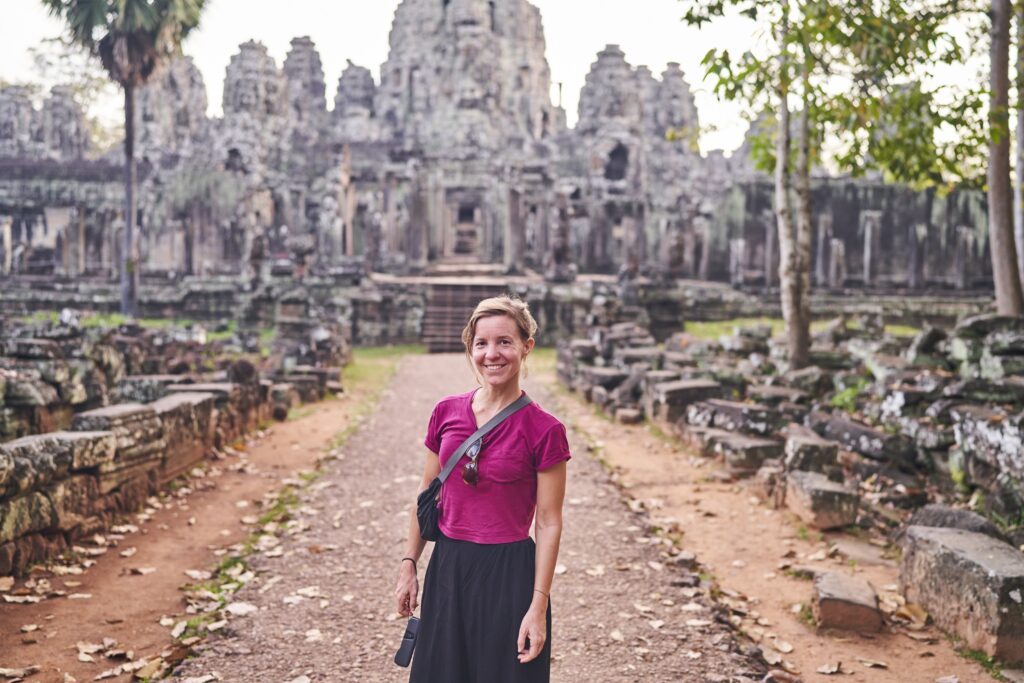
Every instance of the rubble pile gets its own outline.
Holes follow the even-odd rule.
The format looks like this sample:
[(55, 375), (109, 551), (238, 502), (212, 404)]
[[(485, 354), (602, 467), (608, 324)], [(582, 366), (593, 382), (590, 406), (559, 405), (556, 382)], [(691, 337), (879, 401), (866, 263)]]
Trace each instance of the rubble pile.
[[(712, 477), (722, 480), (748, 479), (755, 494), (772, 507), (786, 507), (806, 525), (824, 531), (857, 526), (897, 538), (902, 548), (901, 583), (908, 600), (918, 601), (939, 626), (962, 637), (970, 646), (1010, 662), (1024, 659), (1019, 633), (1024, 632), (1024, 387), (1024, 321), (988, 314), (965, 318), (950, 331), (927, 326), (912, 339), (887, 334), (879, 318), (836, 319), (814, 333), (809, 367), (790, 369), (787, 364), (784, 341), (773, 337), (769, 325), (743, 326), (717, 340), (700, 339), (679, 331), (657, 346), (647, 328), (636, 321), (592, 321), (586, 336), (559, 345), (556, 370), (560, 381), (622, 423), (653, 422), (722, 465)], [(843, 621), (834, 615), (853, 614), (851, 623), (873, 623), (861, 608), (876, 601), (862, 586), (820, 586), (826, 605), (817, 605), (820, 622)], [(949, 594), (949, 585), (968, 586), (967, 595)], [(928, 514), (908, 514), (929, 503)]]
[(338, 330), (325, 327), (311, 316), (313, 330), (280, 337), (268, 363), (285, 362), (262, 369), (241, 354), (235, 343), (209, 342), (200, 327), (189, 331), (171, 328), (145, 329), (130, 324), (114, 330), (86, 329), (71, 325), (12, 327), (0, 361), (0, 575), (21, 575), (32, 565), (72, 547), (76, 541), (109, 527), (119, 514), (135, 510), (164, 485), (211, 455), (225, 450), (273, 416), (282, 420), (300, 400), (317, 400), (342, 389), (340, 364), (348, 361), (349, 340)]

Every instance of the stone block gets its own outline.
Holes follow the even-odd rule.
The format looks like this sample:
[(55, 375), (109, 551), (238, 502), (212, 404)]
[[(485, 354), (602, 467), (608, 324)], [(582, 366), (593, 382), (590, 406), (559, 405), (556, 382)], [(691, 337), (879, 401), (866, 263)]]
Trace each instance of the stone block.
[(949, 410), (954, 422), (954, 432), (957, 445), (966, 457), (978, 459), (1017, 481), (1024, 481), (1024, 414), (1009, 415), (1001, 409), (967, 404), (958, 404)]
[(786, 470), (798, 470), (824, 473), (831, 467), (836, 465), (839, 447), (836, 442), (824, 439), (811, 429), (797, 425), (791, 425), (787, 430), (786, 440), (784, 449)]
[(851, 525), (856, 521), (859, 501), (858, 495), (841, 484), (830, 480), (825, 475), (815, 472), (790, 471), (787, 475), (786, 506), (804, 521), (817, 529), (826, 530)]
[(905, 436), (886, 433), (840, 415), (811, 412), (807, 418), (808, 426), (826, 438), (837, 442), (845, 448), (875, 460), (895, 463), (912, 461), (914, 454), (914, 444)]
[(621, 407), (616, 409), (615, 413), (615, 417), (617, 421), (623, 424), (640, 424), (643, 420), (643, 414), (641, 410), (632, 408)]
[(58, 403), (60, 399), (57, 389), (41, 379), (15, 378), (9, 378), (5, 384), (4, 404), (11, 407), (20, 406), (49, 406)]
[(7, 340), (5, 347), (5, 355), (16, 358), (33, 359), (61, 359), (63, 355), (58, 344), (51, 340), (26, 338), (15, 338)]
[(766, 436), (776, 433), (785, 424), (777, 410), (763, 405), (718, 399), (708, 399), (691, 404), (687, 409), (687, 421), (697, 426), (712, 426), (723, 429), (761, 436)]
[(161, 481), (168, 481), (188, 470), (207, 455), (213, 449), (215, 424), (215, 394), (201, 392), (176, 392), (150, 404), (161, 421), (164, 445), (159, 477)]
[(995, 355), (987, 347), (983, 352), (978, 362), (978, 371), (981, 378), (998, 380), (1008, 376), (1024, 374), (1024, 356), (1016, 355)]
[(693, 368), (697, 366), (697, 361), (690, 353), (679, 351), (665, 351), (663, 357), (664, 366), (666, 369), (677, 370), (689, 368)]
[(168, 394), (167, 386), (182, 383), (182, 377), (178, 375), (164, 375), (133, 375), (122, 378), (117, 384), (116, 393), (120, 401), (131, 403), (150, 403)]
[(919, 449), (928, 450), (944, 450), (955, 444), (955, 433), (952, 427), (940, 424), (928, 416), (922, 418), (910, 417), (900, 417), (895, 422), (900, 428), (901, 433), (912, 439)]
[(689, 425), (680, 419), (675, 425), (679, 438), (688, 446), (704, 456), (711, 456), (715, 454), (715, 446), (721, 440), (735, 435), (724, 430), (707, 427), (700, 427)]
[(726, 464), (733, 473), (741, 475), (752, 475), (759, 469), (766, 460), (781, 457), (783, 448), (782, 443), (774, 440), (727, 432), (728, 436), (720, 436), (716, 438), (713, 448), (714, 453), (722, 456)]
[(102, 506), (98, 476), (87, 474), (77, 474), (55, 484), (46, 493), (53, 507), (57, 528), (66, 532), (70, 531), (81, 525), (94, 514), (98, 506)]
[(747, 397), (754, 401), (768, 406), (777, 407), (783, 403), (804, 404), (810, 402), (810, 394), (805, 391), (796, 388), (776, 385), (749, 385), (747, 389)]
[(990, 521), (984, 517), (970, 510), (952, 508), (946, 505), (938, 504), (928, 504), (914, 512), (907, 524), (913, 526), (947, 528), (955, 528), (976, 533), (983, 534), (1004, 542), (1008, 542), (1007, 537)]
[(811, 394), (815, 394), (820, 393), (828, 389), (831, 385), (831, 377), (819, 367), (811, 365), (797, 370), (787, 371), (783, 376), (783, 382), (789, 386), (802, 390)]
[(907, 529), (903, 539), (903, 551), (899, 577), (900, 586), (908, 601), (920, 604), (932, 617), (939, 627), (962, 638), (969, 648), (980, 650), (1007, 663), (1024, 662), (1024, 553), (989, 536), (959, 529), (912, 526)]
[(957, 398), (976, 403), (1007, 403), (1024, 404), (1024, 377), (1012, 376), (999, 380), (992, 380), (977, 378), (969, 379), (951, 384), (943, 389), (942, 395), (948, 398)]
[(66, 476), (70, 470), (93, 465), (112, 459), (114, 446), (114, 435), (108, 432), (77, 433), (73, 432), (53, 432), (44, 434), (25, 436), (0, 445), (0, 495), (12, 496), (31, 490), (41, 488)]
[(651, 369), (660, 369), (663, 361), (663, 351), (655, 347), (639, 347), (637, 348), (617, 348), (613, 353), (613, 358), (618, 365), (623, 366), (630, 366), (639, 363), (644, 363), (650, 366)]
[(38, 491), (32, 491), (4, 501), (0, 508), (0, 543), (16, 540), (30, 533), (55, 527), (57, 523), (57, 517), (52, 503), (48, 496)]
[(784, 506), (786, 486), (786, 473), (782, 462), (777, 459), (767, 459), (758, 470), (751, 484), (751, 490), (756, 497), (773, 509), (778, 509)]
[(584, 381), (592, 385), (602, 386), (606, 389), (613, 389), (623, 382), (629, 375), (624, 371), (618, 368), (598, 366), (584, 366), (579, 369), (579, 373)]
[(981, 314), (968, 317), (959, 322), (954, 329), (954, 336), (958, 338), (964, 338), (981, 339), (994, 332), (1024, 332), (1024, 320), (1016, 317), (996, 314)]
[(668, 422), (673, 423), (685, 414), (687, 406), (695, 402), (720, 396), (722, 391), (721, 385), (713, 380), (699, 379), (682, 379), (676, 381), (661, 383), (648, 387), (645, 397), (645, 410), (650, 417)]
[(101, 494), (105, 494), (117, 488), (125, 482), (138, 477), (147, 478), (160, 467), (165, 443), (162, 423), (152, 406), (132, 403), (119, 404), (77, 414), (72, 421), (72, 431), (112, 431), (117, 439), (114, 460), (99, 464)]
[(574, 339), (569, 342), (569, 350), (573, 358), (580, 361), (589, 363), (598, 356), (598, 346), (595, 342), (585, 339)]
[(854, 631), (862, 633), (875, 633), (881, 630), (883, 622), (879, 608), (877, 595), (872, 585), (862, 578), (834, 572), (823, 572), (815, 575), (812, 608), (818, 627)]

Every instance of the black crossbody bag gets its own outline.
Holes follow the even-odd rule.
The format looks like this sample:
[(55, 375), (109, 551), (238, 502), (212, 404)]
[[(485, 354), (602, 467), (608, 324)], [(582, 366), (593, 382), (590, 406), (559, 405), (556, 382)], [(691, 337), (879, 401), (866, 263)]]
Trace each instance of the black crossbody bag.
[(436, 541), (440, 535), (438, 501), (442, 486), (457, 464), (472, 444), (479, 440), (513, 414), (533, 401), (528, 395), (524, 394), (503, 409), (466, 439), (452, 455), (440, 473), (417, 498), (417, 516), (421, 537), (428, 541)]

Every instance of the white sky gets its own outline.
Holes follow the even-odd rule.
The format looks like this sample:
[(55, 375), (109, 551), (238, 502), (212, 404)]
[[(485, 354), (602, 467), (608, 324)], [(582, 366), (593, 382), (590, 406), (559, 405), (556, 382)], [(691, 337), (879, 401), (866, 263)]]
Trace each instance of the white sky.
[[(701, 146), (705, 151), (720, 148), (731, 151), (740, 145), (747, 126), (737, 105), (719, 102), (703, 85), (700, 60), (711, 47), (723, 47), (738, 51), (748, 48), (753, 40), (753, 24), (743, 19), (724, 19), (699, 31), (682, 23), (682, 4), (677, 0), (532, 0), (541, 9), (553, 82), (564, 82), (564, 104), (571, 125), (575, 122), (579, 91), (596, 53), (608, 43), (619, 43), (631, 65), (645, 64), (658, 76), (668, 61), (679, 61), (694, 92), (702, 125), (706, 127)], [(328, 107), (332, 106), (337, 80), (348, 59), (371, 69), (376, 77), (388, 51), (388, 34), (397, 0), (209, 0), (199, 30), (188, 39), (183, 50), (194, 59), (205, 79), (212, 116), (220, 113), (224, 72), (238, 45), (251, 38), (264, 43), (280, 67), (293, 37), (307, 35), (313, 39), (322, 58), (327, 86)], [(37, 80), (28, 49), (43, 39), (60, 35), (63, 24), (49, 17), (38, 0), (4, 0), (4, 20), (0, 25), (0, 79), (16, 82)], [(114, 113), (121, 102), (117, 97), (108, 105)]]

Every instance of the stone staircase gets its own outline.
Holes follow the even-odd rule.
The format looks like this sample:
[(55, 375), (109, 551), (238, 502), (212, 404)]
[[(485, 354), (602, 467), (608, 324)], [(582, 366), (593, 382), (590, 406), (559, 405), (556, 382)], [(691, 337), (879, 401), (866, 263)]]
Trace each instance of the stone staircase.
[(429, 353), (458, 352), (464, 349), (461, 340), (461, 333), (473, 310), (480, 300), (504, 294), (508, 290), (502, 282), (494, 280), (485, 280), (481, 278), (474, 281), (465, 281), (461, 282), (450, 280), (427, 284), (426, 305), (422, 326), (422, 339)]

